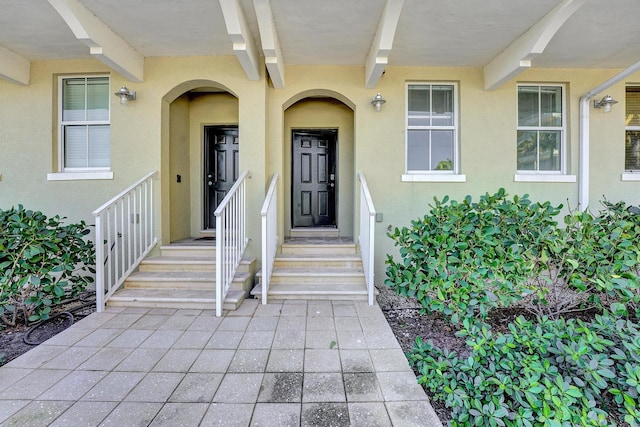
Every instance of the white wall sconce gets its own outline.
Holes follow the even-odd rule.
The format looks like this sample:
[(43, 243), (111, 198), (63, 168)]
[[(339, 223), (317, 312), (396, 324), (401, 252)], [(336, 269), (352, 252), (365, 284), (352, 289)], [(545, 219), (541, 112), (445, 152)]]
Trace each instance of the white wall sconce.
[(600, 100), (594, 100), (593, 103), (594, 108), (603, 108), (603, 112), (608, 114), (611, 110), (612, 105), (618, 103), (618, 101), (614, 100), (611, 95), (606, 95)]
[(381, 106), (386, 103), (386, 101), (379, 92), (372, 98), (371, 103), (377, 112), (381, 111)]
[(125, 86), (123, 86), (114, 94), (120, 98), (120, 104), (123, 105), (127, 105), (128, 101), (135, 100), (136, 100), (136, 93), (135, 91), (131, 91)]

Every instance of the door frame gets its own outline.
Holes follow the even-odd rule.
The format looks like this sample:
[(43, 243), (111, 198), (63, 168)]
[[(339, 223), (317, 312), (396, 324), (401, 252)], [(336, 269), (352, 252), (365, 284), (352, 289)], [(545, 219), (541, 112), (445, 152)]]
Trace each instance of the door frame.
[(203, 151), (201, 180), (203, 188), (202, 195), (202, 230), (215, 230), (215, 220), (212, 225), (208, 222), (211, 214), (209, 206), (209, 189), (207, 173), (207, 168), (209, 159), (210, 149), (207, 139), (208, 129), (211, 129), (219, 131), (235, 131), (235, 135), (238, 139), (238, 147), (239, 145), (239, 136), (238, 125), (232, 124), (225, 125), (202, 125), (202, 147)]
[(295, 184), (294, 173), (294, 165), (295, 158), (294, 153), (295, 135), (298, 133), (306, 133), (320, 135), (331, 135), (333, 138), (333, 168), (335, 175), (334, 181), (333, 202), (333, 215), (335, 224), (326, 226), (319, 226), (325, 228), (338, 228), (339, 220), (339, 207), (338, 203), (339, 199), (339, 130), (337, 127), (319, 128), (315, 127), (311, 128), (302, 128), (296, 127), (290, 129), (291, 143), (290, 152), (291, 156), (290, 175), (290, 185), (289, 194), (291, 202), (289, 211), (291, 228), (313, 228), (302, 226), (294, 227), (294, 188)]

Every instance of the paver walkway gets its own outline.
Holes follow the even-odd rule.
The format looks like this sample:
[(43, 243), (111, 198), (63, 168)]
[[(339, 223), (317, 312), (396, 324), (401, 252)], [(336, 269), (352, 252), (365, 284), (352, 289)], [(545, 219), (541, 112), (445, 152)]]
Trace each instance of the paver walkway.
[(379, 307), (356, 302), (288, 301), (259, 305), (257, 300), (246, 300), (238, 310), (216, 319), (213, 311), (193, 310), (110, 308), (102, 313), (94, 313), (46, 342), (0, 368), (0, 425), (5, 426), (198, 426), (424, 426), (441, 426), (425, 394), (419, 385)]

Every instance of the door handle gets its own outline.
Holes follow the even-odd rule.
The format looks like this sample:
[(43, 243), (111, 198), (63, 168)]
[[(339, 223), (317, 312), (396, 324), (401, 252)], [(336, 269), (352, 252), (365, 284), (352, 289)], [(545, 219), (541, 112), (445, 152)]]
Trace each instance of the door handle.
[(213, 184), (213, 182), (212, 181), (208, 181), (208, 186), (212, 186)]

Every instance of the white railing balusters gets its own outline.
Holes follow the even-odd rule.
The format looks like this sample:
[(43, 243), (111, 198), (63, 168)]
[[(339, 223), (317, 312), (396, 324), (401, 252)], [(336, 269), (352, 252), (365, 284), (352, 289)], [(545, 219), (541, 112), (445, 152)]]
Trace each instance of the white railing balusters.
[(359, 243), (360, 249), (368, 292), (368, 301), (369, 305), (373, 305), (374, 301), (374, 265), (375, 221), (375, 217), (376, 213), (366, 181), (363, 173), (359, 171), (358, 176), (360, 183), (360, 230)]
[(153, 180), (159, 172), (155, 171), (148, 174), (94, 211), (95, 222), (96, 260), (96, 299), (97, 311), (102, 311), (108, 299), (122, 284), (127, 277), (158, 242), (154, 231), (153, 214), (154, 203), (153, 194)]
[(262, 225), (262, 304), (266, 304), (268, 291), (279, 239), (277, 232), (277, 189), (276, 185), (278, 177), (277, 173), (273, 175), (261, 212)]
[(223, 304), (236, 272), (238, 266), (248, 243), (246, 235), (246, 182), (248, 175), (248, 171), (243, 171), (225, 197), (214, 212), (216, 219), (216, 315), (221, 317)]

